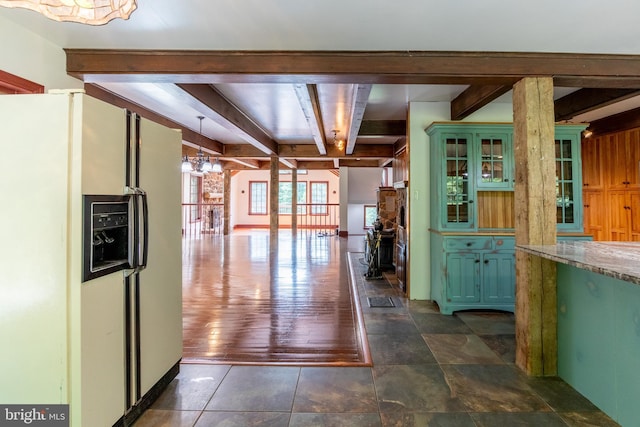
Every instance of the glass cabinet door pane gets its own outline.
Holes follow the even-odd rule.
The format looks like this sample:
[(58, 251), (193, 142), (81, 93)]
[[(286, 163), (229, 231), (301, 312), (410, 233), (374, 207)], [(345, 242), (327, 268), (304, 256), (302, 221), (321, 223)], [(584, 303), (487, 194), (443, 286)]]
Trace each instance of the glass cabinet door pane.
[(575, 220), (574, 217), (574, 198), (573, 189), (574, 185), (573, 178), (573, 164), (571, 156), (572, 152), (572, 140), (555, 140), (556, 164), (556, 196), (557, 218), (558, 224), (573, 224)]
[(467, 223), (469, 220), (469, 189), (468, 140), (465, 138), (447, 138), (445, 143), (446, 167), (446, 197), (447, 201), (446, 210), (446, 223)]
[(480, 182), (485, 183), (500, 182), (504, 182), (504, 167), (503, 144), (503, 140), (500, 138), (483, 138), (481, 141), (481, 171)]

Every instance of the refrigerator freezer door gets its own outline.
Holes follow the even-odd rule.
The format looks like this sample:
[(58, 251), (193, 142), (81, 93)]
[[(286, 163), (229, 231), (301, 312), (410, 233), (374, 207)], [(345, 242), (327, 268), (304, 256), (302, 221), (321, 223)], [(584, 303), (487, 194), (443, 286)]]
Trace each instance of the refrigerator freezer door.
[(82, 121), (76, 125), (76, 132), (80, 132), (82, 137), (82, 194), (123, 194), (125, 185), (126, 139), (126, 111), (85, 95), (82, 99)]
[(181, 173), (179, 160), (181, 156), (181, 133), (143, 119), (141, 123), (140, 168), (140, 187), (146, 191), (148, 206), (148, 260), (147, 267), (139, 273), (140, 289), (141, 382), (143, 395), (181, 358), (182, 350), (181, 219)]

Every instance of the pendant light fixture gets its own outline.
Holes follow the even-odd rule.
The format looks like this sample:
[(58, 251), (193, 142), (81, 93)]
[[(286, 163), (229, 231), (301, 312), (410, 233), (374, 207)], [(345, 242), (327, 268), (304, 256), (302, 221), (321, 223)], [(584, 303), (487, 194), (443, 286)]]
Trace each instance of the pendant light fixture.
[(52, 20), (74, 22), (89, 25), (103, 25), (116, 18), (127, 19), (136, 8), (136, 0), (112, 0), (108, 1), (100, 0), (0, 0), (0, 6), (11, 8), (22, 8), (35, 11), (43, 15)]
[[(187, 155), (184, 156), (182, 160), (182, 164), (181, 168), (183, 172), (187, 172), (194, 171), (206, 174), (206, 173), (210, 172), (215, 168), (212, 164), (208, 155), (206, 157), (200, 146), (196, 156), (193, 160), (189, 159)], [(204, 116), (197, 116), (200, 122), (199, 125), (199, 137), (202, 138), (202, 121), (204, 118)]]

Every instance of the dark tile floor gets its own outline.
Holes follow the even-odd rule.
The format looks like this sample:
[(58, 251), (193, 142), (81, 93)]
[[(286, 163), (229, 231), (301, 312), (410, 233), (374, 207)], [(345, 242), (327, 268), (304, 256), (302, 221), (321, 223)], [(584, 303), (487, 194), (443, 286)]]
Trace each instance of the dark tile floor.
[[(449, 317), (439, 314), (435, 305), (425, 301), (407, 301), (393, 285), (394, 278), (368, 281), (358, 274), (358, 288), (374, 367), (310, 367), (183, 364), (179, 375), (155, 403), (136, 423), (135, 427), (158, 426), (426, 426), (617, 426), (614, 422), (559, 378), (528, 378), (514, 364), (514, 319), (512, 314), (493, 312), (461, 312)], [(367, 306), (369, 296), (390, 296), (396, 307), (376, 308)], [(356, 268), (363, 268), (360, 253), (350, 253), (351, 264)]]

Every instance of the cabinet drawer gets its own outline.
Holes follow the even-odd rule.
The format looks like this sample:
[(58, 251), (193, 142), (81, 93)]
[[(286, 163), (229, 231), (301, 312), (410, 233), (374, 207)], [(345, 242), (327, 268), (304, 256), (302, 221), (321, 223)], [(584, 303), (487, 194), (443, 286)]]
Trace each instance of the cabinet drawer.
[(445, 239), (444, 245), (446, 251), (453, 250), (471, 250), (488, 249), (492, 249), (492, 238), (488, 237), (489, 238), (451, 238)]
[(499, 250), (515, 250), (515, 239), (512, 237), (494, 237), (494, 249)]

